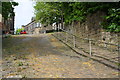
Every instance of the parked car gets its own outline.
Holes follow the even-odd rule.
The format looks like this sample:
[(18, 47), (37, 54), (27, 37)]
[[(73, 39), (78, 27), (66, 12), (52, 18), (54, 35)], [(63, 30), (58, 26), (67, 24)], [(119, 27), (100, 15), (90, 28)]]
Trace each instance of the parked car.
[(19, 33), (22, 34), (27, 34), (25, 30), (23, 30)]

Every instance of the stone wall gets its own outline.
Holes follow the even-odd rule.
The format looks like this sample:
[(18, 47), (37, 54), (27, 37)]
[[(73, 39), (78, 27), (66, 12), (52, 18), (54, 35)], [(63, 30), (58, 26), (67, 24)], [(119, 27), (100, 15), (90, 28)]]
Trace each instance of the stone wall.
[(33, 34), (40, 34), (40, 29), (42, 28), (39, 27), (37, 28), (35, 28)]
[(119, 38), (120, 33), (114, 33), (106, 32), (103, 28), (102, 30), (100, 23), (101, 25), (101, 22), (105, 21), (103, 17), (103, 16), (107, 15), (103, 12), (99, 11), (93, 14), (89, 14), (87, 17), (86, 21), (82, 23), (78, 22), (73, 22), (71, 25), (65, 26), (65, 29), (71, 33), (75, 34), (75, 35), (83, 38), (87, 38), (92, 39), (98, 43), (98, 41), (109, 43), (118, 45), (118, 43), (120, 36)]

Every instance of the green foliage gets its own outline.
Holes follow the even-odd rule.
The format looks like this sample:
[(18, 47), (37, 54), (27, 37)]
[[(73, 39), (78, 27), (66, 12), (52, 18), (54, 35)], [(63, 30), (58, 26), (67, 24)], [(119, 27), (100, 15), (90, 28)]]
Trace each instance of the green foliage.
[(105, 18), (107, 21), (108, 22), (101, 24), (104, 26), (102, 27), (108, 30), (106, 31), (115, 32), (120, 32), (120, 8), (116, 9), (113, 8), (109, 9), (107, 17), (106, 15)]
[(52, 3), (38, 2), (37, 2), (35, 7), (34, 5), (34, 7), (36, 11), (35, 12), (36, 16), (36, 20), (40, 21), (41, 23), (46, 24), (46, 25), (51, 24), (58, 21), (57, 16), (59, 16), (59, 12), (56, 8), (56, 7), (53, 6)]
[(5, 20), (9, 18), (10, 17), (15, 15), (14, 12), (14, 6), (17, 6), (19, 4), (15, 2), (2, 2), (2, 16), (3, 16)]
[[(102, 25), (103, 27), (104, 28), (108, 30), (108, 31), (115, 32), (119, 32), (120, 30), (119, 28), (120, 26), (119, 22), (120, 24), (119, 10), (116, 10), (120, 8), (120, 6), (118, 2), (111, 3), (109, 2), (103, 3), (105, 2), (48, 2), (50, 3), (46, 2), (36, 2), (35, 11), (36, 19), (43, 23), (48, 24), (56, 23), (60, 23), (65, 22), (66, 24), (70, 24), (71, 22), (76, 21), (84, 22), (86, 20), (86, 16), (89, 14), (92, 14), (98, 11), (102, 11), (107, 13), (105, 14), (109, 14), (106, 17), (106, 23), (102, 23), (105, 25)], [(114, 9), (115, 9), (115, 11), (111, 10)]]
[(6, 35), (5, 38), (11, 38), (11, 35)]
[(2, 14), (2, 2), (0, 0), (0, 14)]
[(120, 67), (120, 63), (116, 63), (117, 66)]
[(23, 28), (18, 29), (16, 30), (16, 34), (18, 34), (23, 30), (25, 29)]
[(18, 62), (18, 66), (23, 66), (23, 62)]

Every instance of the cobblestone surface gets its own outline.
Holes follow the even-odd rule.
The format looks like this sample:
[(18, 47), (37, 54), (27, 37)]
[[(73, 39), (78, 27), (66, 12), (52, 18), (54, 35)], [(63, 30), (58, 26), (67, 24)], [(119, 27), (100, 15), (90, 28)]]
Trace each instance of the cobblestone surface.
[(3, 52), (2, 71), (3, 69), (2, 76), (5, 77), (12, 77), (17, 78), (15, 77), (22, 78), (20, 77), (35, 78), (117, 78), (118, 76), (118, 71), (115, 70), (108, 67), (104, 65), (89, 59), (81, 56), (77, 54), (60, 42), (52, 36), (50, 35), (52, 34), (42, 34), (40, 35), (27, 35), (11, 36), (13, 37), (3, 39)]

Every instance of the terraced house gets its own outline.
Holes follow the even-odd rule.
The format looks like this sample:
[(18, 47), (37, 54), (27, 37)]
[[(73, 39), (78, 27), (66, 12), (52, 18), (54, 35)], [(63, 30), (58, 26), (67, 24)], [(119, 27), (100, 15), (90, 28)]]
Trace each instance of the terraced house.
[(14, 16), (11, 16), (13, 17), (6, 19), (8, 20), (4, 20), (4, 18), (2, 18), (2, 22), (3, 20), (2, 25), (2, 30), (3, 34), (9, 33), (10, 34), (14, 34)]
[(1, 11), (2, 17), (1, 16), (2, 19), (2, 23), (1, 21), (2, 29), (2, 34), (14, 34), (14, 28), (15, 16), (14, 7), (18, 5), (19, 4), (15, 2), (11, 2), (10, 0), (7, 1), (9, 2), (0, 2), (0, 7), (2, 7), (2, 13)]
[(51, 30), (53, 30), (53, 26), (50, 25), (46, 26), (45, 25), (40, 23), (41, 22), (37, 22), (32, 16), (31, 22), (26, 25), (25, 26), (24, 28), (28, 34), (35, 34), (46, 33), (46, 31)]

